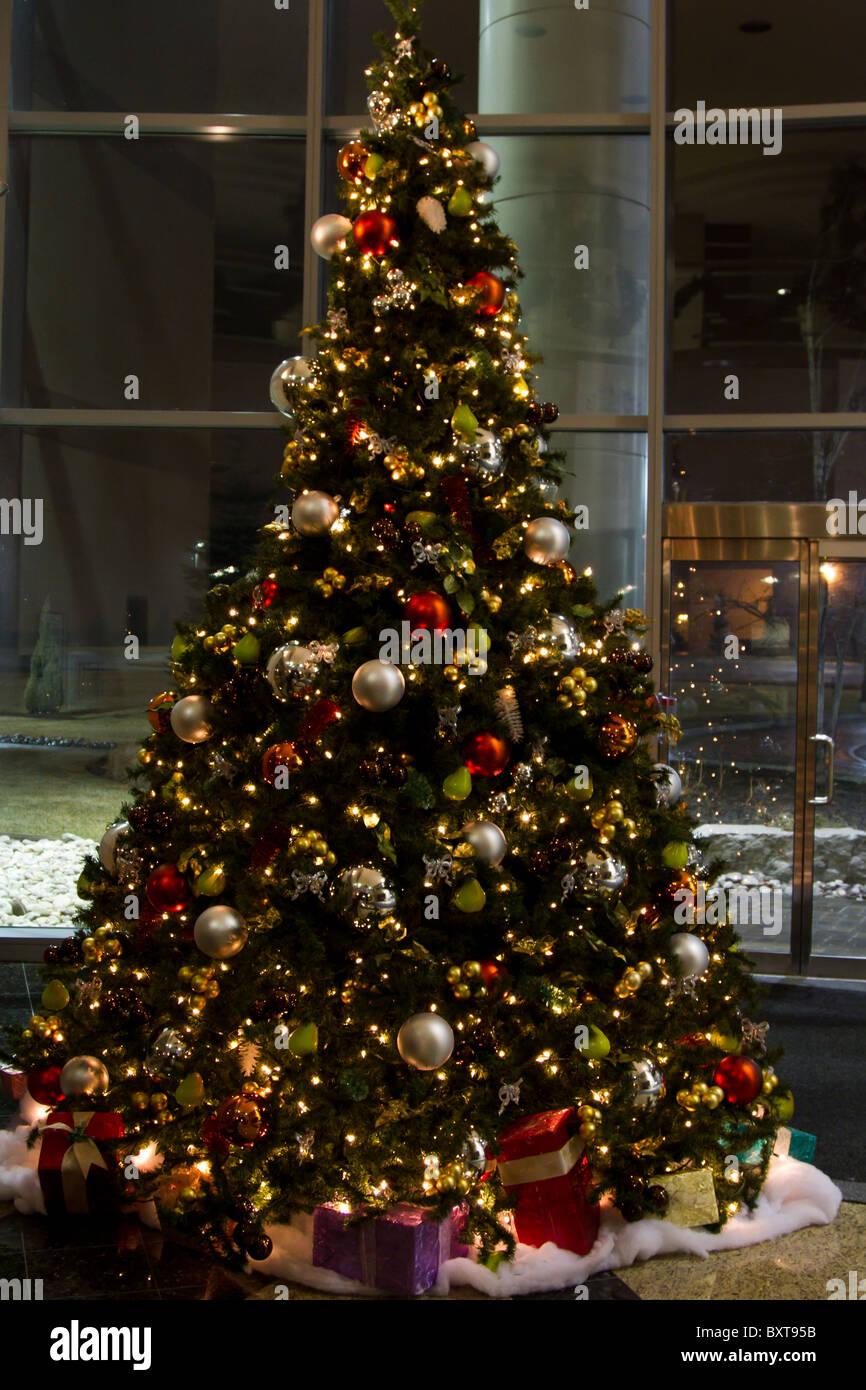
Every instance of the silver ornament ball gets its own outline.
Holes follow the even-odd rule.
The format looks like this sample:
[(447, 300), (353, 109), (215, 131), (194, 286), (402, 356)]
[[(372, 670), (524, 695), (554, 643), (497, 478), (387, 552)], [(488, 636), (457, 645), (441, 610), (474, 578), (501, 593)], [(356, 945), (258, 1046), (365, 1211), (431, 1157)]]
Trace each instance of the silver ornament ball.
[(339, 517), (339, 508), (333, 497), (323, 491), (305, 490), (296, 497), (292, 508), (291, 519), (295, 530), (304, 537), (317, 537), (326, 535)]
[(485, 1142), (474, 1128), (470, 1133), (461, 1150), (461, 1159), (465, 1166), (471, 1168), (480, 1173), (485, 1171), (488, 1161)]
[(567, 527), (555, 518), (546, 516), (537, 518), (530, 522), (527, 528), (524, 541), (524, 549), (527, 556), (533, 563), (546, 566), (555, 564), (567, 558), (571, 543), (571, 536)]
[(668, 949), (670, 956), (679, 963), (684, 978), (689, 979), (702, 975), (709, 965), (709, 952), (703, 941), (692, 933), (678, 931), (669, 938)]
[(303, 685), (309, 685), (315, 677), (317, 669), (317, 662), (314, 653), (300, 643), (289, 643), (275, 650), (268, 662), (266, 670), (266, 677), (274, 693), (280, 701), (287, 702)]
[(190, 1055), (190, 1049), (179, 1030), (172, 1027), (164, 1027), (154, 1037), (147, 1051), (144, 1061), (144, 1070), (153, 1079), (179, 1072)]
[(481, 141), (474, 141), (466, 146), (466, 151), (481, 164), (489, 178), (495, 178), (499, 171), (501, 164), (500, 157), (494, 148), (485, 142)]
[(627, 870), (625, 865), (615, 858), (589, 851), (583, 857), (584, 876), (587, 886), (606, 897), (612, 898), (621, 892), (627, 882)]
[(107, 829), (100, 842), (98, 850), (98, 856), (103, 868), (110, 874), (114, 875), (117, 868), (117, 862), (116, 857), (119, 846), (118, 842), (126, 836), (130, 829), (129, 823), (124, 820), (115, 823)]
[(311, 377), (311, 369), (308, 362), (303, 357), (297, 356), (285, 360), (275, 369), (271, 377), (269, 391), (271, 402), (280, 413), (290, 417), (294, 415), (300, 386)]
[(488, 429), (478, 428), (473, 442), (461, 441), (457, 447), (464, 472), (483, 483), (490, 484), (502, 475), (505, 466), (504, 450), (501, 438)]
[(332, 901), (337, 911), (352, 916), (355, 921), (361, 924), (390, 915), (396, 907), (396, 897), (393, 885), (382, 871), (370, 865), (357, 865), (343, 870), (333, 884), (331, 890)]
[(356, 670), (352, 682), (352, 694), (357, 703), (370, 712), (386, 712), (395, 707), (402, 699), (405, 692), (405, 679), (400, 669), (390, 662), (374, 659), (365, 663)]
[(489, 821), (479, 820), (467, 823), (460, 832), (470, 845), (479, 859), (493, 866), (498, 866), (504, 858), (508, 848), (506, 839), (501, 829)]
[(539, 627), (538, 632), (541, 645), (553, 650), (565, 660), (575, 661), (580, 651), (580, 639), (576, 627), (566, 616), (559, 614), (549, 614)]
[(449, 1024), (437, 1013), (425, 1012), (411, 1016), (400, 1028), (397, 1039), (397, 1048), (404, 1061), (419, 1070), (426, 1071), (433, 1070), (443, 1065), (451, 1056), (454, 1045), (454, 1034)]
[(103, 1062), (98, 1058), (88, 1055), (77, 1055), (68, 1060), (62, 1069), (59, 1080), (60, 1090), (65, 1097), (72, 1099), (83, 1096), (94, 1096), (104, 1094), (109, 1088), (109, 1073)]
[(321, 258), (330, 260), (336, 252), (344, 247), (346, 239), (352, 230), (352, 224), (350, 220), (338, 214), (328, 214), (318, 219), (312, 228), (311, 241), (314, 249)]
[(638, 1110), (653, 1110), (665, 1094), (664, 1080), (661, 1072), (653, 1059), (647, 1055), (633, 1060), (629, 1064), (629, 1083), (634, 1106)]
[(211, 959), (224, 960), (230, 959), (239, 953), (245, 946), (248, 938), (248, 930), (244, 919), (233, 908), (226, 906), (214, 906), (201, 913), (196, 920), (194, 927), (194, 939), (199, 950)]
[(191, 695), (181, 699), (173, 706), (170, 717), (171, 726), (174, 732), (182, 741), (192, 744), (200, 744), (212, 736), (214, 711), (209, 700), (200, 695)]
[(656, 804), (661, 808), (667, 809), (677, 804), (682, 794), (682, 784), (680, 776), (672, 766), (662, 763), (654, 764)]

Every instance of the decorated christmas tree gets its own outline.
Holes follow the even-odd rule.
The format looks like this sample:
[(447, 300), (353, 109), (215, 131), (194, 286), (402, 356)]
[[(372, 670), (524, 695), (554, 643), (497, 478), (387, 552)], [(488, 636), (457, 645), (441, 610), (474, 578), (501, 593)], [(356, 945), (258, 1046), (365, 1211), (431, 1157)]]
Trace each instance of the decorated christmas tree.
[[(369, 74), (371, 128), (338, 152), (346, 213), (319, 219), (312, 240), (331, 265), (328, 319), (310, 332), (316, 355), (281, 364), (271, 388), (290, 429), (281, 477), (294, 502), (273, 512), (245, 578), (210, 590), (201, 622), (181, 629), (171, 649), (171, 689), (155, 697), (130, 799), (84, 870), (79, 891), (91, 901), (75, 937), (50, 949), (43, 1010), (11, 1044), (37, 1102), (122, 1119), (118, 1176), (130, 1195), (154, 1187), (162, 1220), (195, 1234), (227, 1259), (268, 1255), (266, 1227), (319, 1207), (335, 1216), (420, 1208), (428, 1226), (458, 1212), (486, 1255), (521, 1238), (589, 1248), (600, 1197), (609, 1195), (629, 1222), (662, 1215), (683, 1189), (710, 1225), (756, 1200), (783, 1109), (761, 1039), (747, 1023), (753, 987), (733, 929), (722, 919), (684, 929), (681, 908), (697, 895), (702, 869), (676, 772), (657, 762), (662, 715), (652, 688), (642, 612), (599, 602), (558, 492), (559, 468), (547, 428), (557, 409), (538, 399), (516, 291), (518, 250), (497, 227), (492, 193), (499, 160), (452, 101), (448, 66), (420, 46), (417, 7), (391, 3), (399, 31)], [(156, 1147), (163, 1161), (153, 1178), (128, 1161)]]

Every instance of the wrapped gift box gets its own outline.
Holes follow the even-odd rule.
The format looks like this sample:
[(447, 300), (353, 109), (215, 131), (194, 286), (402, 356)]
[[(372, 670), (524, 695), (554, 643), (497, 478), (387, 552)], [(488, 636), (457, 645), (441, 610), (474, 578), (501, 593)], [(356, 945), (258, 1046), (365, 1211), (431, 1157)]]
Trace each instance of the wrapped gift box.
[(708, 1169), (695, 1169), (677, 1173), (657, 1175), (652, 1176), (652, 1184), (665, 1188), (669, 1196), (669, 1204), (663, 1219), (681, 1227), (697, 1227), (716, 1223), (720, 1219), (712, 1172)]
[(450, 1218), (438, 1223), (426, 1209), (402, 1203), (389, 1211), (358, 1219), (358, 1215), (328, 1204), (315, 1209), (313, 1229), (313, 1264), (387, 1292), (409, 1296), (425, 1292), (435, 1283), (441, 1262), (468, 1254), (468, 1247), (458, 1241), (467, 1215), (457, 1208)]
[(27, 1079), (25, 1074), (10, 1068), (0, 1068), (0, 1094), (11, 1100), (20, 1100), (24, 1095), (27, 1089)]
[(589, 1199), (592, 1175), (583, 1142), (575, 1131), (578, 1123), (575, 1110), (571, 1108), (538, 1114), (516, 1122), (499, 1137), (498, 1174), (507, 1192), (518, 1196), (514, 1219), (517, 1236), (522, 1243), (538, 1247), (550, 1241), (561, 1248), (582, 1255), (591, 1249), (598, 1233), (599, 1207)]
[(82, 1215), (109, 1209), (115, 1205), (114, 1170), (116, 1166), (112, 1152), (104, 1152), (102, 1145), (123, 1137), (124, 1129), (120, 1115), (108, 1112), (83, 1112), (55, 1111), (41, 1129), (41, 1146), (38, 1163), (38, 1175), (47, 1213), (51, 1215)]
[(781, 1127), (777, 1133), (774, 1151), (775, 1156), (789, 1156), (806, 1163), (814, 1163), (817, 1142), (816, 1136), (788, 1127)]

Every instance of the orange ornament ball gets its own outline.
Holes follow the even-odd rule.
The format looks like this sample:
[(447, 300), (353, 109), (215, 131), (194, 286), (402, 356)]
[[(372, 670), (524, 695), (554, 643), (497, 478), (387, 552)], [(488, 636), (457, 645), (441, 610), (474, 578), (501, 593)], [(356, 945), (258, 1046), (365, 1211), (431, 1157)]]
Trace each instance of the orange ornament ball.
[[(687, 871), (680, 871), (667, 880), (655, 893), (655, 904), (662, 913), (672, 913), (681, 903), (694, 900), (698, 886), (697, 878)], [(677, 897), (684, 893), (692, 894), (691, 899)]]
[(443, 631), (451, 625), (451, 609), (446, 599), (434, 591), (427, 591), (412, 596), (406, 601), (403, 611), (403, 617), (409, 624), (412, 632), (420, 630)]
[(297, 747), (293, 742), (285, 741), (271, 746), (265, 753), (262, 759), (262, 775), (265, 781), (274, 786), (277, 782), (279, 769), (284, 768), (291, 772), (299, 770), (303, 765), (303, 759)]
[(150, 701), (147, 712), (148, 721), (152, 729), (158, 733), (163, 734), (169, 732), (171, 710), (178, 698), (175, 692), (167, 691), (159, 694)]
[(467, 287), (480, 289), (481, 293), (476, 305), (476, 312), (483, 317), (491, 317), (497, 314), (504, 305), (506, 296), (506, 287), (503, 281), (497, 276), (489, 272), (479, 272), (464, 283)]
[(491, 733), (481, 733), (470, 737), (463, 745), (462, 752), (468, 771), (474, 776), (494, 777), (500, 775), (510, 761), (510, 750), (507, 741)]
[(369, 152), (360, 141), (353, 141), (340, 148), (337, 158), (337, 168), (340, 175), (345, 181), (352, 184), (359, 185), (364, 181), (364, 170), (366, 162), (369, 157)]
[(228, 1097), (220, 1106), (215, 1117), (217, 1128), (224, 1140), (237, 1147), (249, 1148), (266, 1136), (271, 1126), (265, 1099), (256, 1094), (247, 1092), (240, 1095)]
[(353, 235), (356, 245), (365, 253), (377, 257), (385, 256), (390, 249), (396, 249), (399, 245), (398, 227), (396, 221), (388, 215), (377, 210), (371, 210), (359, 215), (353, 226)]
[(602, 722), (599, 733), (599, 740), (603, 756), (608, 759), (618, 759), (633, 752), (638, 738), (637, 728), (632, 722), (618, 714), (608, 714)]

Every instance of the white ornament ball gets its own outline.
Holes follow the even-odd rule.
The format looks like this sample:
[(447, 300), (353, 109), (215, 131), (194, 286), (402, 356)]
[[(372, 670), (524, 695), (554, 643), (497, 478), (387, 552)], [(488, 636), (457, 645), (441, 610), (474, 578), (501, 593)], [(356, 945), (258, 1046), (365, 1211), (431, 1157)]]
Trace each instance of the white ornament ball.
[(493, 866), (498, 866), (505, 857), (508, 847), (506, 839), (501, 829), (493, 823), (483, 820), (468, 822), (463, 828), (461, 833), (470, 845), (479, 859)]
[(575, 660), (580, 653), (580, 641), (577, 629), (570, 619), (561, 614), (550, 614), (539, 625), (538, 632), (541, 645), (556, 652), (565, 660)]
[(563, 523), (552, 517), (539, 517), (530, 522), (527, 528), (524, 543), (525, 553), (532, 562), (541, 565), (552, 565), (566, 559), (569, 553), (571, 538), (569, 530)]
[(327, 260), (331, 259), (336, 252), (344, 247), (346, 239), (352, 230), (352, 224), (350, 220), (338, 214), (328, 214), (318, 219), (314, 225), (311, 234), (311, 242), (318, 255)]
[(464, 441), (457, 445), (464, 471), (484, 484), (490, 484), (503, 474), (505, 466), (504, 449), (502, 439), (487, 428), (479, 428), (472, 443)]
[(116, 854), (118, 846), (118, 840), (126, 835), (130, 829), (129, 823), (123, 820), (114, 824), (107, 829), (100, 842), (98, 850), (98, 856), (103, 868), (110, 874), (114, 875), (116, 871)]
[(214, 906), (200, 914), (194, 925), (194, 937), (196, 945), (202, 953), (213, 959), (226, 960), (238, 954), (247, 943), (248, 931), (245, 921), (233, 908), (226, 906)]
[(209, 700), (200, 695), (191, 695), (181, 699), (172, 708), (170, 719), (172, 729), (182, 741), (192, 744), (202, 743), (212, 736), (214, 711)]
[(682, 784), (680, 776), (672, 766), (662, 763), (654, 764), (656, 802), (659, 807), (667, 809), (677, 804), (682, 794)]
[(326, 535), (339, 517), (339, 508), (336, 502), (328, 493), (305, 490), (296, 497), (292, 509), (292, 521), (294, 528), (304, 537), (316, 537)]
[(405, 680), (401, 670), (390, 662), (374, 659), (365, 663), (356, 670), (352, 682), (352, 694), (358, 704), (372, 712), (385, 712), (395, 707), (403, 697), (405, 690)]
[(703, 974), (709, 964), (709, 952), (704, 942), (692, 933), (681, 932), (671, 935), (668, 945), (670, 955), (680, 963), (684, 978), (694, 978)]
[(298, 388), (311, 377), (311, 367), (304, 357), (296, 356), (283, 361), (273, 372), (270, 382), (270, 399), (275, 408), (284, 415), (291, 417), (295, 412)]
[(93, 1096), (102, 1094), (109, 1089), (109, 1073), (103, 1062), (98, 1058), (88, 1055), (79, 1055), (68, 1060), (62, 1069), (59, 1080), (60, 1090), (65, 1097), (72, 1099), (82, 1096)]
[(466, 146), (466, 151), (482, 165), (489, 178), (495, 178), (499, 171), (501, 164), (500, 157), (494, 148), (485, 142), (481, 141), (474, 141)]
[(454, 1045), (454, 1034), (449, 1024), (438, 1013), (424, 1012), (411, 1016), (400, 1028), (397, 1039), (398, 1050), (404, 1061), (419, 1070), (426, 1071), (433, 1070), (443, 1065), (451, 1056)]

